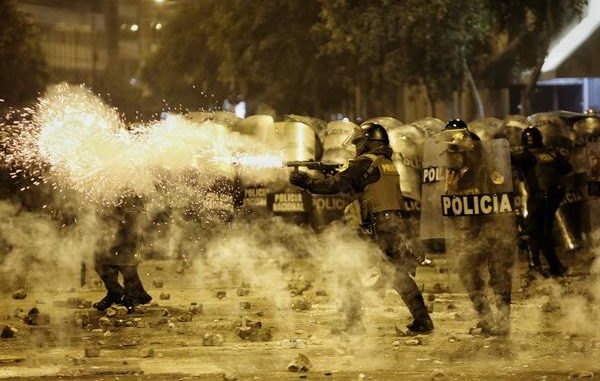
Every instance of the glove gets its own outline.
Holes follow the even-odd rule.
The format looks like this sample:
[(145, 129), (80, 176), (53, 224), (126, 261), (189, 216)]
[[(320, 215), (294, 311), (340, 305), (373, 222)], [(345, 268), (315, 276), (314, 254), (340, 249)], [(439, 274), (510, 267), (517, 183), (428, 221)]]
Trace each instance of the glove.
[(299, 171), (295, 171), (290, 174), (289, 179), (290, 183), (299, 187), (303, 188), (307, 188), (310, 181), (310, 176), (307, 174), (303, 172)]

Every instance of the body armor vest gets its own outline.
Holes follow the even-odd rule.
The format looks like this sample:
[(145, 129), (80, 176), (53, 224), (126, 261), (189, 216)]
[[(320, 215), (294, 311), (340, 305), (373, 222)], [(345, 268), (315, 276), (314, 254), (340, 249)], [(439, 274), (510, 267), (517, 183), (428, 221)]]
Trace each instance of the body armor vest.
[(378, 180), (365, 186), (363, 192), (359, 197), (363, 217), (371, 213), (375, 213), (392, 210), (404, 210), (404, 203), (400, 188), (400, 179), (399, 174), (395, 165), (391, 160), (382, 155), (368, 154), (364, 154), (373, 161), (371, 165), (363, 176), (363, 181), (378, 168), (380, 176)]
[(531, 193), (555, 191), (561, 189), (561, 177), (557, 172), (557, 160), (556, 153), (551, 149), (531, 149), (530, 151), (535, 157), (536, 163), (532, 174), (535, 179), (528, 179), (528, 185), (529, 183)]

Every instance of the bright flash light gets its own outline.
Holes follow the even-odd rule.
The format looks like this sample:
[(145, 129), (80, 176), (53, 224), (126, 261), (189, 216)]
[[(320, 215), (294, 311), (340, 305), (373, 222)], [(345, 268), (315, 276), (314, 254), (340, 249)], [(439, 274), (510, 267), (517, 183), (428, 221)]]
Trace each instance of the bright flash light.
[(590, 0), (588, 7), (588, 14), (575, 26), (566, 33), (550, 51), (542, 68), (542, 73), (550, 72), (555, 70), (577, 49), (600, 27), (600, 0)]
[(139, 28), (140, 27), (136, 24), (132, 24), (130, 27), (130, 31), (135, 32), (137, 32)]
[(154, 0), (155, 3), (159, 4), (163, 4), (165, 0)]
[(161, 23), (157, 23), (155, 26), (156, 31), (157, 30), (161, 30), (162, 29), (162, 25)]

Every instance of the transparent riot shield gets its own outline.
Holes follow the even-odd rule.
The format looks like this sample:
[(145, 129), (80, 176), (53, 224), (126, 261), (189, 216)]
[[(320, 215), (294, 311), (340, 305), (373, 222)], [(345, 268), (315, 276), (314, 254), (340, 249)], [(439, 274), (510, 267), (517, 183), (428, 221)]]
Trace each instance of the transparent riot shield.
[(514, 214), (512, 175), (510, 160), (510, 148), (507, 139), (495, 139), (487, 141), (478, 140), (467, 130), (445, 130), (425, 143), (424, 151), (421, 201), (422, 205), (421, 238), (456, 238), (475, 239), (479, 237), (484, 224), (505, 222), (514, 225)]

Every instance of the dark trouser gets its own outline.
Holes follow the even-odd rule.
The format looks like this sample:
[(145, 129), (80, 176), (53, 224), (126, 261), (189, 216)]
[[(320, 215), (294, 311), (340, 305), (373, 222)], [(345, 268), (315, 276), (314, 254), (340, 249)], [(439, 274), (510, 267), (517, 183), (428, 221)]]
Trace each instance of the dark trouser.
[[(116, 265), (96, 264), (95, 270), (101, 278), (107, 290), (109, 296), (115, 300), (120, 300), (124, 297), (129, 298), (136, 304), (145, 303), (151, 299), (150, 295), (146, 292), (140, 279), (137, 269), (137, 265)], [(124, 286), (121, 286), (118, 281), (118, 277), (119, 271), (122, 275), (124, 280)]]
[(416, 283), (410, 274), (415, 274), (417, 262), (409, 251), (408, 246), (410, 238), (407, 234), (408, 230), (405, 221), (395, 212), (380, 212), (375, 217), (375, 240), (379, 247), (395, 267), (392, 281), (394, 289), (398, 292), (414, 319), (419, 321), (428, 318), (428, 313), (421, 293)]
[(532, 265), (539, 267), (541, 264), (539, 253), (541, 251), (546, 259), (551, 273), (559, 273), (563, 267), (559, 259), (556, 254), (555, 245), (553, 238), (553, 229), (555, 214), (563, 198), (563, 193), (537, 193), (529, 196), (527, 204), (528, 212), (526, 219), (526, 229), (529, 236), (531, 237), (529, 245)]
[[(483, 219), (478, 220), (476, 226), (458, 237), (459, 253), (451, 253), (458, 255), (458, 275), (471, 300), (481, 323), (493, 324), (494, 320), (504, 328), (508, 326), (510, 315), (510, 311), (512, 284), (512, 270), (514, 262), (514, 249), (515, 223), (512, 215), (505, 218), (499, 217), (492, 221), (487, 221)], [(489, 275), (489, 285), (494, 293), (497, 308), (499, 313), (498, 319), (494, 319), (491, 307), (485, 292), (486, 286), (481, 273), (485, 267)]]

